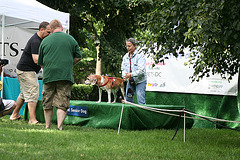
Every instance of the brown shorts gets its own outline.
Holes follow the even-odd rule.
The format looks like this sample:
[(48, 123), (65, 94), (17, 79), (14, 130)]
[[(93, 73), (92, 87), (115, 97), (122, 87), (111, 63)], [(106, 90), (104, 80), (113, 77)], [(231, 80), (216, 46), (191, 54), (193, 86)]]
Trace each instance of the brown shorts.
[(37, 75), (35, 71), (22, 71), (17, 69), (16, 71), (18, 80), (20, 85), (20, 89), (21, 91), (18, 98), (25, 100), (25, 102), (38, 102), (39, 94), (39, 85)]
[(51, 108), (56, 107), (65, 111), (69, 108), (70, 102), (71, 93), (72, 87), (72, 82), (68, 81), (53, 81), (55, 82), (51, 82), (44, 84), (43, 85), (43, 93), (42, 102), (43, 108), (44, 110), (49, 109), (53, 109)]

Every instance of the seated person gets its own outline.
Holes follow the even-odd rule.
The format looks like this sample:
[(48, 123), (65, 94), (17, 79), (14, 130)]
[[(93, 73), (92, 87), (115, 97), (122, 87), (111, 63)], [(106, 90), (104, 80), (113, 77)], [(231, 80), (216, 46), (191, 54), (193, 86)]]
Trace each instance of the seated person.
[(0, 117), (2, 117), (9, 114), (15, 109), (16, 105), (14, 100), (8, 100), (2, 99), (3, 106), (2, 110), (0, 106)]
[[(15, 101), (13, 100), (8, 100), (0, 98), (0, 117), (7, 115), (13, 111), (15, 109), (16, 105)], [(0, 91), (2, 90), (2, 86), (3, 86), (2, 82), (0, 80)], [(0, 65), (0, 74), (2, 71), (2, 67), (5, 65)]]

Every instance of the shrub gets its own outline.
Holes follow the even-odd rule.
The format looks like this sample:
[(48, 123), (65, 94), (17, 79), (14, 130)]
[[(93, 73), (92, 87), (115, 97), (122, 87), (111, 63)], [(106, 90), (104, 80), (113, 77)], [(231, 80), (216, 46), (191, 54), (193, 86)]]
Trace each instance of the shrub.
[(73, 84), (72, 88), (71, 99), (74, 100), (88, 100), (88, 96), (92, 93), (93, 87), (92, 85), (78, 84)]

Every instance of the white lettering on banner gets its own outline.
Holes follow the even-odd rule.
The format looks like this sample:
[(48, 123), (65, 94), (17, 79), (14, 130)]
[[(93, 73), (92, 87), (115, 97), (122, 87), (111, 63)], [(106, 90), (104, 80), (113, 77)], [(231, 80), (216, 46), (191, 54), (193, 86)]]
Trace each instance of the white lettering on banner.
[(169, 59), (165, 59), (163, 63), (158, 63), (153, 68), (154, 60), (149, 56), (145, 56), (146, 60), (147, 82), (146, 92), (147, 91), (173, 92), (185, 93), (208, 94), (224, 95), (228, 95), (237, 96), (238, 92), (238, 75), (237, 73), (229, 83), (227, 79), (222, 79), (221, 76), (216, 74), (209, 77), (205, 77), (198, 82), (193, 82), (190, 78), (194, 72), (194, 68), (190, 67), (183, 64), (188, 61), (189, 53), (190, 53), (187, 49), (184, 51), (185, 55), (179, 54), (177, 58), (170, 54), (164, 55)]
[(80, 112), (80, 110), (72, 108), (71, 107), (71, 112)]
[(87, 114), (87, 110), (85, 110), (81, 109), (81, 113)]
[(87, 114), (87, 110), (81, 109), (80, 110), (75, 108), (70, 108), (70, 111), (68, 108), (68, 111), (73, 112), (77, 112)]
[(67, 111), (67, 115), (76, 116), (84, 117), (88, 117), (88, 107), (82, 106), (74, 106), (70, 105)]

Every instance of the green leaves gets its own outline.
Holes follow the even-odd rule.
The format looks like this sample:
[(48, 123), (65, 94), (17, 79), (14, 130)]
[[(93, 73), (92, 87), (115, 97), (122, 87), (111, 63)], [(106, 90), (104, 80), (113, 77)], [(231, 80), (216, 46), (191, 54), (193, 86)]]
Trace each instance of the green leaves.
[[(96, 39), (100, 40), (100, 56), (102, 60), (102, 74), (107, 74), (113, 76), (120, 76), (120, 67), (122, 60), (122, 56), (126, 53), (125, 44), (126, 39), (134, 36), (137, 30), (143, 27), (144, 14), (149, 12), (153, 4), (152, 0), (104, 0), (106, 1), (98, 0), (88, 0), (84, 1), (76, 0), (53, 0), (49, 2), (45, 0), (38, 0), (41, 2), (51, 7), (52, 8), (67, 12), (69, 12), (71, 16), (70, 25), (70, 33), (78, 42), (81, 48), (88, 48), (89, 50), (85, 50), (83, 56), (89, 56), (95, 59), (97, 58), (96, 49), (92, 48)], [(79, 79), (85, 76), (84, 72), (88, 73), (92, 71), (92, 62), (86, 61), (84, 60), (79, 64), (74, 67), (74, 75), (75, 79)], [(85, 66), (85, 63), (91, 63), (91, 67)], [(93, 51), (96, 54), (92, 54)]]
[(95, 40), (99, 38), (101, 43), (100, 56), (102, 59), (103, 69), (102, 73), (114, 76), (119, 76), (120, 66), (122, 58), (126, 51), (125, 46), (125, 38), (134, 37), (141, 41), (145, 44), (155, 57), (156, 63), (162, 60), (166, 54), (172, 54), (176, 56), (186, 47), (201, 54), (197, 55), (193, 52), (190, 53), (189, 65), (193, 65), (195, 72), (193, 76), (197, 81), (204, 76), (208, 76), (209, 72), (219, 73), (224, 77), (230, 78), (238, 72), (240, 47), (240, 3), (236, 0), (227, 1), (225, 0), (200, 0), (196, 1), (190, 0), (162, 0), (158, 1), (146, 0), (108, 0), (104, 1), (98, 0), (88, 0), (84, 1), (72, 0), (53, 0), (53, 1), (39, 0), (49, 6), (56, 9), (71, 13), (71, 30), (70, 34), (74, 36), (82, 48), (88, 48), (90, 52), (85, 55), (96, 59), (96, 52), (92, 47)]
[[(239, 30), (240, 24), (240, 4), (235, 0), (230, 2), (230, 1), (221, 0), (215, 1), (212, 0), (208, 1), (203, 0), (199, 1), (186, 0), (182, 1), (178, 0), (167, 1), (163, 0), (154, 3), (155, 8), (148, 16), (147, 27), (151, 34), (151, 36), (145, 36), (146, 44), (153, 52), (156, 44), (160, 48), (159, 52), (154, 52), (157, 58), (161, 57), (165, 54), (171, 53), (176, 56), (178, 52), (180, 52), (187, 47), (200, 53), (200, 57), (197, 57), (193, 51), (190, 55), (189, 64), (194, 66), (195, 72), (193, 76), (193, 80), (198, 80), (205, 76), (209, 76), (209, 72), (220, 73), (223, 77), (231, 79), (232, 76), (238, 72), (240, 47), (239, 48), (240, 39), (239, 41), (240, 34)], [(156, 63), (161, 60), (160, 59), (156, 59)], [(157, 43), (150, 43), (155, 42)]]

